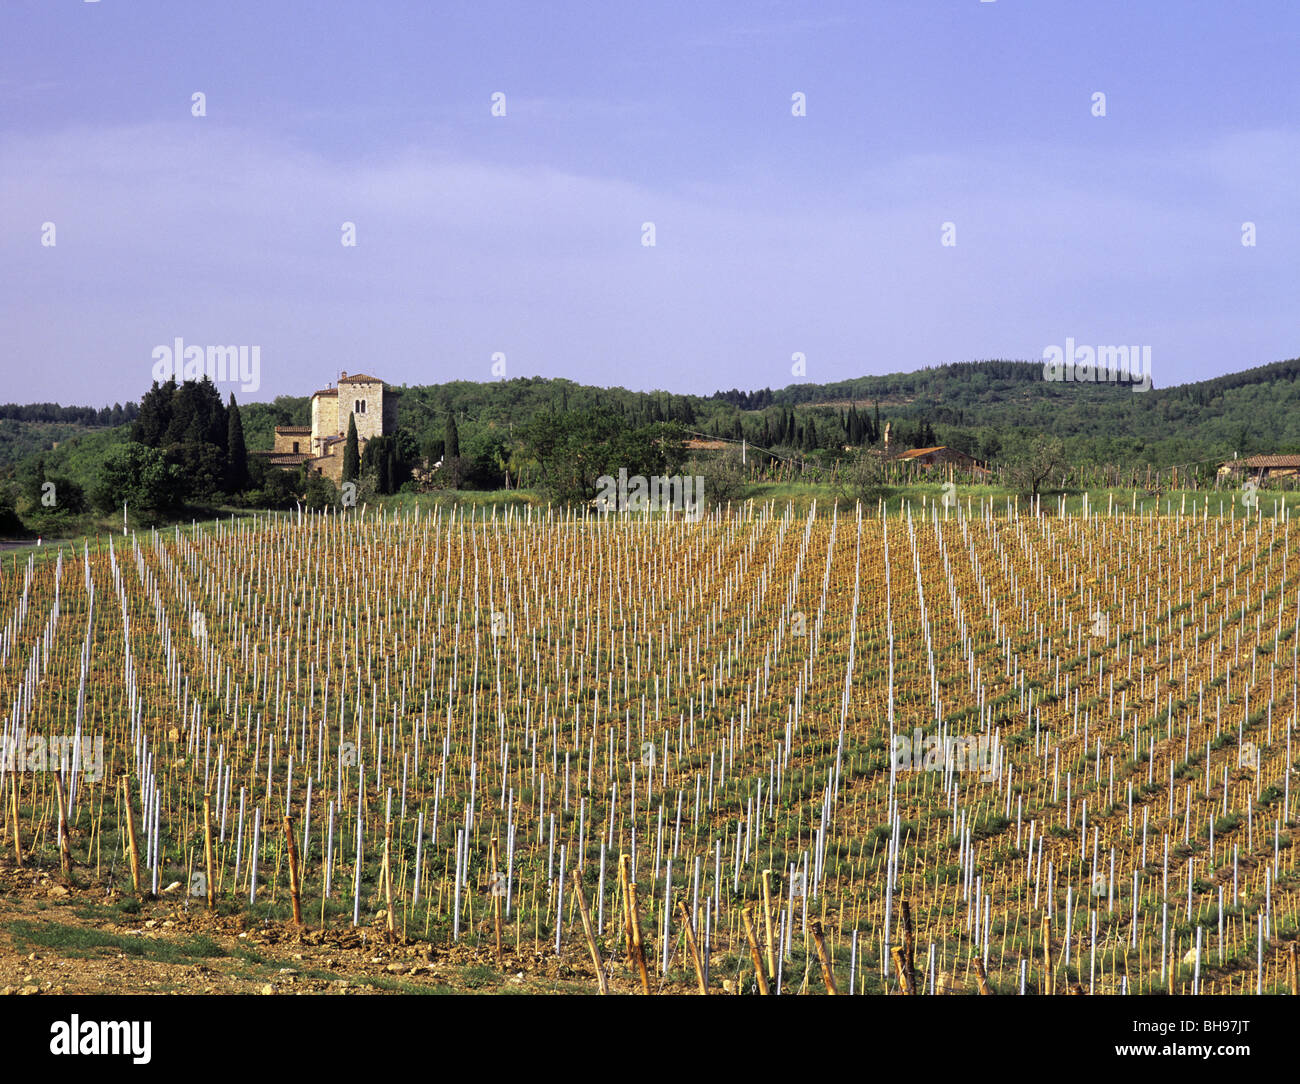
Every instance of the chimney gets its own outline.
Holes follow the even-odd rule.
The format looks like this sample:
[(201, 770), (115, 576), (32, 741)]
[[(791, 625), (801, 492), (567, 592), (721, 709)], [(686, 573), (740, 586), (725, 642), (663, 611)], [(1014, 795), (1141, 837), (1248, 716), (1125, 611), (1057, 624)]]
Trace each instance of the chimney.
[(341, 374), (340, 379), (346, 379), (348, 374), (347, 375), (347, 371), (342, 371)]

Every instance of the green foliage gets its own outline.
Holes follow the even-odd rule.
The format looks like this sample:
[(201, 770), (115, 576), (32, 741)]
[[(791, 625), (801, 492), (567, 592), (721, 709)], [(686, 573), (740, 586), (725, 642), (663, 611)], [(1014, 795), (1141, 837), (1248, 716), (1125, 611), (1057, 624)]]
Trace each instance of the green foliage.
[(249, 449), (265, 451), (274, 448), (274, 426), (305, 426), (310, 425), (310, 401), (308, 397), (279, 396), (270, 403), (249, 403), (241, 407), (241, 418), (246, 444)]
[(350, 413), (343, 459), (342, 476), (343, 482), (356, 481), (360, 471), (360, 464), (358, 446), (358, 437), (355, 422), (355, 415)]
[(601, 475), (615, 476), (620, 469), (626, 469), (629, 475), (668, 476), (678, 473), (684, 458), (683, 433), (677, 423), (655, 423), (630, 430), (619, 416), (608, 410), (538, 415), (526, 429), (523, 438), (529, 454), (538, 463), (541, 488), (559, 503), (575, 503), (592, 499)]
[(846, 469), (842, 489), (844, 497), (849, 500), (861, 501), (865, 504), (875, 504), (879, 499), (888, 497), (891, 491), (886, 482), (885, 466), (881, 455), (868, 452), (862, 452), (855, 456)]
[(1055, 475), (1061, 473), (1067, 466), (1062, 441), (1053, 437), (1046, 438), (1021, 431), (1013, 431), (1014, 442), (1010, 446), (1010, 453), (1005, 460), (1009, 465), (1008, 475), (1010, 483), (1021, 492), (1033, 496), (1037, 495), (1042, 487), (1050, 485)]
[(703, 495), (706, 508), (741, 499), (745, 488), (745, 475), (740, 450), (735, 450), (699, 460), (693, 460), (687, 465), (686, 473), (704, 479)]
[(89, 506), (83, 488), (70, 478), (52, 473), (46, 469), (44, 456), (39, 455), (24, 463), (17, 473), (19, 488), (19, 503), (17, 508), (28, 527), (40, 533), (66, 531), (74, 528), (76, 519), (88, 512)]
[[(305, 483), (303, 496), (305, 505), (310, 509), (317, 510), (337, 504), (339, 499), (339, 491), (330, 480), (315, 472), (310, 472)], [(285, 478), (291, 477), (285, 472), (278, 472)]]
[(12, 497), (7, 493), (0, 491), (0, 537), (11, 539), (27, 537), (30, 533), (16, 513)]
[(254, 459), (252, 470), (254, 475), (253, 488), (249, 491), (245, 503), (250, 507), (265, 509), (285, 509), (293, 507), (298, 495), (294, 475), (287, 471), (273, 467), (268, 468), (260, 460)]
[(249, 484), (248, 458), (240, 410), (232, 392), (228, 403), (227, 458), (226, 485), (228, 492), (237, 493), (247, 489)]
[(447, 421), (445, 441), (445, 458), (455, 458), (460, 457), (459, 434), (454, 414), (449, 413)]
[(172, 507), (186, 500), (208, 503), (219, 502), (230, 487), (232, 466), (229, 456), (229, 441), (234, 428), (214, 384), (206, 377), (200, 381), (169, 381), (165, 384), (154, 383), (142, 399), (139, 415), (131, 429), (132, 441), (148, 448), (162, 451), (168, 464), (175, 468), (181, 483), (179, 491), (165, 505), (149, 506), (155, 510)]
[[(1100, 477), (1080, 474), (1079, 467), (1101, 463), (1119, 468), (1108, 486), (1132, 485), (1138, 469), (1183, 464), (1178, 479), (1213, 484), (1216, 463), (1237, 453), (1300, 451), (1300, 360), (1290, 360), (1207, 381), (1135, 394), (1127, 384), (1046, 382), (1039, 362), (979, 362), (843, 381), (700, 397), (582, 386), (566, 380), (528, 378), (480, 384), (465, 381), (401, 389), (395, 451), (370, 452), (374, 492), (396, 492), (406, 485), (411, 467), (444, 460), (431, 483), (440, 488), (528, 487), (565, 501), (587, 499), (598, 475), (623, 465), (632, 473), (676, 473), (632, 447), (603, 446), (612, 432), (621, 440), (658, 424), (677, 423), (679, 435), (713, 434), (750, 443), (751, 467), (778, 466), (765, 448), (796, 459), (796, 499), (819, 481), (853, 472), (843, 450), (878, 446), (886, 420), (891, 422), (891, 448), (945, 444), (1002, 469), (1001, 482), (1017, 492), (1099, 485)], [(245, 455), (247, 481), (238, 467), (240, 431), (246, 449), (270, 449), (275, 424), (309, 424), (309, 398), (302, 396), (227, 408), (209, 380), (153, 384), (137, 407), (83, 408), (41, 404), (0, 406), (0, 468), (21, 469), (30, 478), (33, 456), (43, 457), (39, 471), (62, 493), (102, 494), (101, 467), (112, 450), (133, 441), (161, 452), (183, 482), (169, 505), (235, 503), (279, 508), (300, 484), (271, 478)], [(73, 504), (46, 513), (25, 488), (13, 507), (20, 519), (76, 515)], [(1059, 462), (1045, 475), (1031, 463), (1043, 451), (1059, 449)], [(728, 487), (721, 476), (705, 479), (710, 499), (722, 499)], [(599, 416), (605, 423), (575, 422), (571, 430), (545, 419)]]
[(506, 457), (506, 442), (502, 431), (494, 427), (480, 429), (465, 441), (461, 457), (464, 473), (463, 483), (477, 489), (500, 488), (503, 482), (503, 469)]
[(368, 441), (360, 461), (360, 474), (370, 479), (377, 494), (390, 495), (399, 491), (404, 484), (410, 480), (411, 470), (418, 460), (418, 450), (414, 439), (408, 431), (399, 429), (395, 434), (373, 438)]
[(129, 508), (149, 514), (161, 514), (177, 510), (183, 501), (185, 486), (178, 467), (168, 462), (161, 452), (137, 442), (130, 442), (110, 450), (104, 459), (97, 482), (91, 493), (91, 499), (96, 508), (105, 512), (120, 510), (125, 500)]

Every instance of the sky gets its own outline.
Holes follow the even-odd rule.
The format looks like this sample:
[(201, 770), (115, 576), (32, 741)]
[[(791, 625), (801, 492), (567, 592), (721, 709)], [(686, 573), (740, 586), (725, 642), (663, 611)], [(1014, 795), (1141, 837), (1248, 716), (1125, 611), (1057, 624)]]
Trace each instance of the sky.
[(1062, 343), (1150, 346), (1153, 384), (1164, 387), (1299, 356), (1300, 5), (1291, 0), (858, 0), (848, 3), (408, 2), (404, 0), (4, 0), (0, 8), (0, 356), (7, 400), (101, 406), (140, 398), (157, 372), (159, 346), (249, 346), (259, 361), (256, 379), (218, 383), (242, 402), (311, 393), (347, 371), (371, 373), (394, 385), (539, 376), (684, 394), (822, 382), (985, 358), (1037, 360)]

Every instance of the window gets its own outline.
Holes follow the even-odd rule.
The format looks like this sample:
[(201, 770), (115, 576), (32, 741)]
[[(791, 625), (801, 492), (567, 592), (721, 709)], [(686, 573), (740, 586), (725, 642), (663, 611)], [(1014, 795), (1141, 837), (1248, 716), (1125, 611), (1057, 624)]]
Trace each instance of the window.
[(354, 405), (353, 412), (357, 414), (366, 414), (366, 400), (359, 399), (354, 401)]
[(294, 454), (299, 454), (299, 441), (294, 441), (292, 445), (292, 450)]

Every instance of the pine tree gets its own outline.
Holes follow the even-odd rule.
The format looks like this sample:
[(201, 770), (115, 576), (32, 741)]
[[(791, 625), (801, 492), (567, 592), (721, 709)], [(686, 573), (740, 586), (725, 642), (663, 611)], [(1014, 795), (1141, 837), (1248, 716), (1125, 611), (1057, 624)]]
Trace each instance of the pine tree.
[(227, 454), (227, 480), (228, 490), (233, 493), (241, 492), (249, 486), (249, 479), (246, 444), (243, 430), (241, 414), (232, 391), (230, 395), (228, 411)]
[(360, 457), (358, 447), (358, 440), (355, 422), (355, 415), (349, 413), (349, 426), (344, 450), (342, 478), (344, 482), (355, 482), (358, 476), (360, 468)]

